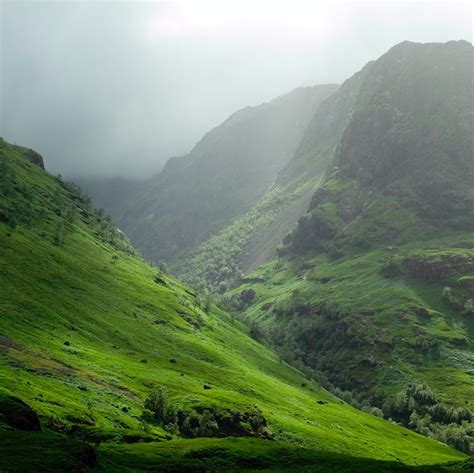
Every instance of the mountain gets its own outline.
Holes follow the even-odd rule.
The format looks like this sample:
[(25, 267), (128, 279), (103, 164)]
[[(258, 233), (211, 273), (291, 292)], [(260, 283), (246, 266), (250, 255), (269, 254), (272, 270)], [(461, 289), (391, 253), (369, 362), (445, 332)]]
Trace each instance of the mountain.
[(222, 471), (296, 471), (320, 469), (388, 471), (406, 471), (406, 465), (431, 465), (418, 471), (461, 471), (441, 464), (466, 459), (460, 452), (351, 407), (276, 356), (269, 348), (248, 336), (249, 330), (208, 299), (141, 261), (125, 237), (102, 212), (93, 210), (89, 200), (79, 194), (75, 186), (49, 174), (40, 167), (36, 152), (0, 141), (0, 416), (0, 469), (10, 472), (37, 471)]
[(194, 247), (222, 229), (234, 219), (254, 206), (273, 182), (282, 166), (291, 158), (309, 121), (320, 103), (337, 90), (337, 85), (329, 85), (301, 88), (258, 106), (245, 108), (233, 114), (223, 123), (205, 135), (188, 155), (170, 159), (161, 173), (151, 179), (138, 183), (131, 189), (127, 182), (121, 190), (114, 182), (105, 185), (112, 197), (108, 197), (96, 187), (86, 182), (81, 183), (87, 192), (91, 194), (95, 203), (110, 212), (146, 258), (154, 261), (171, 259), (184, 250)]
[[(396, 46), (378, 60), (366, 66), (362, 72), (364, 79), (359, 85), (359, 76), (348, 81), (353, 95), (357, 95), (355, 107), (347, 107), (348, 101), (331, 109), (328, 115), (340, 117), (334, 128), (337, 136), (342, 125), (344, 128), (337, 145), (329, 175), (313, 197), (308, 214), (300, 223), (300, 228), (292, 237), (293, 245), (302, 249), (325, 246), (325, 240), (340, 251), (341, 246), (363, 247), (391, 242), (398, 243), (412, 239), (414, 231), (427, 233), (441, 229), (472, 230), (474, 219), (472, 136), (473, 124), (472, 47), (469, 43), (462, 41), (443, 44), (419, 44), (406, 42)], [(351, 111), (345, 115), (340, 112), (345, 108)]]
[[(452, 42), (445, 45), (417, 45), (407, 42), (399, 45), (378, 60), (370, 63), (343, 84), (339, 91), (322, 102), (311, 120), (293, 157), (280, 170), (275, 183), (256, 206), (212, 238), (171, 261), (172, 270), (184, 280), (195, 285), (199, 279), (213, 290), (232, 286), (236, 279), (272, 258), (284, 237), (287, 245), (291, 238), (286, 236), (310, 205), (310, 211), (300, 223), (301, 230), (291, 236), (293, 248), (331, 247), (334, 254), (340, 253), (350, 239), (352, 247), (369, 245), (371, 241), (388, 243), (393, 235), (400, 240), (402, 232), (407, 232), (405, 242), (414, 237), (413, 233), (438, 231), (438, 219), (468, 231), (473, 220), (472, 181), (472, 73), (471, 46), (466, 42)], [(330, 204), (340, 199), (337, 214)], [(320, 187), (320, 181), (326, 171), (331, 174)], [(367, 228), (370, 213), (373, 225)], [(371, 159), (361, 164), (360, 159)]]
[(182, 253), (169, 262), (170, 270), (185, 282), (195, 287), (203, 285), (211, 292), (224, 292), (237, 284), (245, 275), (276, 256), (277, 250), (286, 234), (296, 226), (299, 218), (304, 214), (309, 204), (314, 189), (324, 173), (324, 165), (308, 181), (305, 176), (300, 176), (284, 184), (277, 182), (267, 191), (262, 199), (251, 209), (235, 219), (232, 223), (218, 233), (196, 247)]
[(311, 169), (311, 160), (329, 154), (329, 166), (321, 183), (316, 187), (307, 210), (294, 230), (286, 237), (277, 257), (257, 269), (223, 297), (223, 302), (259, 327), (283, 357), (301, 368), (323, 374), (323, 385), (360, 408), (381, 410), (385, 417), (469, 452), (474, 447), (472, 401), (474, 397), (473, 273), (474, 265), (473, 213), (474, 209), (473, 104), (473, 47), (465, 41), (425, 44), (402, 42), (342, 84), (340, 90), (320, 105), (294, 157), (279, 175), (284, 181)]
[[(177, 255), (170, 260), (170, 269), (184, 281), (195, 286), (202, 283), (212, 291), (222, 291), (234, 285), (243, 275), (276, 256), (276, 252), (284, 237), (297, 225), (298, 219), (304, 215), (313, 194), (314, 188), (318, 186), (330, 162), (332, 155), (332, 148), (336, 145), (345, 114), (355, 98), (353, 88), (344, 83), (338, 93), (333, 93), (320, 103), (301, 136), (299, 144), (294, 147), (294, 153), (290, 159), (280, 161), (278, 171), (275, 167), (274, 181), (253, 207), (239, 215), (219, 232), (201, 243)], [(361, 74), (357, 74), (350, 82), (355, 84)], [(334, 114), (334, 104), (338, 104), (340, 109)], [(208, 178), (210, 186), (214, 176), (210, 173)]]

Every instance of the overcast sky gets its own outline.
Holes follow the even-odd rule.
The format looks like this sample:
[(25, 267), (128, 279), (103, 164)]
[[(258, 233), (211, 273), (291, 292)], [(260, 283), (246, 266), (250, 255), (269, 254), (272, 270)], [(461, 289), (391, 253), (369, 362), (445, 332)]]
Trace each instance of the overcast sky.
[(0, 0), (1, 28), (1, 71), (0, 133), (6, 140), (34, 148), (42, 154), (50, 171), (68, 176), (143, 176), (157, 171), (170, 156), (185, 154), (204, 133), (224, 120), (230, 113), (247, 105), (259, 104), (299, 86), (342, 81), (395, 44), (404, 40), (427, 42), (460, 39), (472, 40), (472, 2), (376, 2), (260, 1), (256, 0), (151, 2), (32, 2)]

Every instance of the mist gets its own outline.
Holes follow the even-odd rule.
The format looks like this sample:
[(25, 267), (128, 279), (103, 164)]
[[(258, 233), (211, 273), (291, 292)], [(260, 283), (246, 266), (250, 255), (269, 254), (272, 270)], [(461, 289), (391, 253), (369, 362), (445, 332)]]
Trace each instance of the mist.
[(204, 2), (163, 3), (101, 2), (1, 2), (1, 74), (0, 135), (9, 141), (33, 148), (42, 154), (50, 171), (73, 177), (118, 177), (139, 178), (159, 171), (169, 157), (187, 153), (203, 135), (240, 108), (265, 102), (298, 86), (341, 82), (369, 61), (379, 56), (395, 44), (404, 40), (432, 42), (460, 39), (472, 40), (472, 14), (470, 2), (428, 3), (258, 2)]

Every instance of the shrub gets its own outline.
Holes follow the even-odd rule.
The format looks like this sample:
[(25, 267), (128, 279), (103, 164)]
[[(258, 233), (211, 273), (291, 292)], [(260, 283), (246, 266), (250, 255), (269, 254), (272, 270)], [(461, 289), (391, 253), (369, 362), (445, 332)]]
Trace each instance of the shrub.
[(387, 400), (382, 407), (385, 416), (403, 424), (424, 435), (435, 438), (452, 446), (466, 453), (470, 453), (470, 445), (474, 438), (473, 434), (474, 430), (472, 424), (473, 414), (468, 407), (455, 408), (444, 403), (438, 402), (436, 396), (426, 383), (410, 385), (407, 389), (401, 392), (393, 399)]
[(204, 304), (204, 312), (209, 313), (211, 309), (212, 305), (212, 299), (210, 295), (208, 293), (205, 297)]
[(255, 289), (254, 291), (252, 288), (244, 290), (240, 293), (240, 298), (244, 304), (248, 305), (249, 304), (255, 299), (256, 295)]
[(53, 237), (53, 243), (58, 246), (62, 244), (64, 240), (65, 236), (65, 230), (64, 226), (61, 222), (57, 227), (55, 231), (55, 233)]
[(380, 408), (376, 407), (372, 407), (369, 412), (370, 412), (370, 414), (380, 418), (383, 418), (383, 412)]
[(440, 437), (441, 440), (455, 448), (468, 454), (471, 452), (470, 444), (472, 439), (466, 432), (466, 431), (463, 427), (455, 425), (450, 425), (445, 428)]
[(419, 403), (425, 405), (429, 405), (436, 404), (437, 400), (436, 396), (426, 383), (420, 384), (414, 384), (409, 386), (408, 393), (410, 395)]
[(206, 409), (201, 416), (199, 420), (199, 427), (197, 431), (197, 436), (202, 437), (211, 437), (215, 436), (218, 431), (218, 425), (214, 417), (214, 416), (210, 410)]
[(145, 399), (144, 407), (153, 413), (155, 419), (159, 422), (164, 422), (168, 414), (169, 410), (169, 404), (167, 396), (161, 388), (160, 388), (150, 393), (146, 400)]

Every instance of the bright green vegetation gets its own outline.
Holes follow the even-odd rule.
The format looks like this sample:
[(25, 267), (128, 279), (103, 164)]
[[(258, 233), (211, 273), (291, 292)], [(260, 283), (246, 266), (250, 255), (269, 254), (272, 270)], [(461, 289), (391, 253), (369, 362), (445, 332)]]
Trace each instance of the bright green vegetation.
[[(170, 470), (198, 472), (207, 471), (224, 472), (235, 471), (254, 472), (267, 471), (284, 473), (291, 472), (337, 472), (360, 471), (387, 472), (407, 472), (407, 467), (396, 462), (353, 457), (319, 450), (312, 450), (290, 445), (283, 445), (257, 439), (202, 439), (171, 441), (167, 444), (142, 444), (134, 448), (127, 446), (112, 446), (99, 452), (104, 458), (132, 468), (140, 468), (145, 463), (163, 465)], [(435, 465), (428, 467), (410, 467), (410, 471), (453, 472), (464, 472), (472, 468), (472, 461), (447, 465)]]
[[(225, 228), (215, 237), (171, 264), (191, 284), (224, 293), (219, 307), (200, 291), (192, 290), (156, 268), (146, 265), (107, 216), (94, 210), (74, 186), (43, 172), (38, 154), (0, 141), (0, 467), (1, 471), (86, 471), (95, 465), (96, 471), (406, 471), (406, 465), (419, 466), (412, 471), (456, 471), (473, 468), (462, 452), (473, 450), (472, 400), (474, 396), (473, 317), (474, 241), (471, 234), (473, 203), (471, 46), (461, 41), (441, 45), (400, 44), (351, 78), (317, 110), (299, 145), (300, 127), (287, 134), (288, 117), (299, 107), (284, 97), (264, 106), (240, 111), (198, 143), (191, 155), (170, 161), (161, 177), (136, 194), (129, 223), (147, 258), (171, 257)], [(241, 273), (272, 257), (276, 235), (290, 226), (329, 165), (298, 226), (285, 239), (277, 257), (243, 278)], [(285, 137), (259, 155), (270, 115), (272, 136)], [(279, 121), (268, 109), (283, 104)], [(257, 153), (261, 158), (254, 168), (246, 166)], [(273, 181), (276, 185), (261, 199)], [(294, 159), (286, 161), (296, 147)]]
[[(372, 406), (383, 408), (385, 402), (411, 383), (427, 382), (441, 402), (458, 410), (467, 407), (471, 409), (474, 396), (473, 329), (472, 310), (465, 309), (467, 301), (473, 298), (472, 287), (463, 286), (464, 274), (471, 271), (474, 258), (472, 235), (459, 234), (448, 239), (431, 240), (418, 246), (392, 247), (371, 251), (334, 261), (324, 255), (273, 261), (252, 274), (249, 279), (252, 283), (244, 284), (226, 296), (229, 306), (241, 311), (265, 333), (285, 359), (290, 360), (302, 369), (308, 368), (324, 373), (329, 388), (360, 408), (370, 410)], [(472, 442), (473, 425), (450, 417), (445, 423), (459, 425), (466, 424), (462, 435), (467, 435), (465, 442)], [(447, 299), (445, 286), (447, 277), (452, 278), (451, 299)], [(240, 297), (249, 290), (255, 291), (255, 296), (248, 302), (249, 297)], [(406, 426), (416, 427), (413, 420), (406, 419)], [(386, 417), (393, 417), (387, 404)]]
[[(170, 277), (143, 263), (134, 253), (121, 233), (72, 188), (26, 159), (27, 150), (0, 142), (1, 176), (0, 271), (0, 469), (7, 471), (39, 471), (47, 465), (48, 471), (71, 471), (92, 464), (89, 442), (95, 447), (99, 471), (139, 471), (172, 468), (201, 471), (204, 463), (209, 471), (267, 469), (274, 471), (291, 471), (290, 465), (331, 464), (345, 472), (354, 461), (369, 465), (371, 470), (397, 471), (400, 467), (393, 463), (375, 463), (379, 460), (417, 465), (439, 464), (463, 459), (463, 455), (442, 444), (357, 410), (331, 394), (280, 359), (271, 350), (249, 337), (244, 326)], [(165, 425), (144, 408), (145, 399), (161, 388), (175, 412), (196, 416), (206, 410), (224, 415), (231, 410), (245, 416), (258, 411), (267, 424), (264, 435), (246, 439), (185, 438)], [(7, 425), (9, 395), (23, 400), (40, 416), (42, 431), (22, 431)]]
[[(273, 261), (252, 274), (252, 282), (233, 290), (234, 295), (250, 288), (257, 292), (246, 312), (273, 328), (284, 316), (293, 321), (312, 323), (312, 313), (334, 312), (334, 322), (350, 316), (350, 336), (373, 347), (378, 344), (387, 347), (381, 351), (394, 358), (393, 350), (401, 352), (417, 349), (422, 353), (426, 352), (435, 361), (435, 352), (448, 346), (451, 354), (443, 353), (441, 357), (443, 362), (449, 362), (452, 368), (468, 372), (472, 370), (472, 314), (462, 310), (454, 310), (450, 302), (443, 297), (444, 285), (442, 281), (430, 282), (422, 279), (436, 274), (433, 268), (459, 273), (469, 270), (473, 260), (474, 249), (465, 247), (472, 241), (472, 235), (459, 235), (450, 239), (432, 240), (424, 244), (438, 248), (413, 250), (409, 247), (389, 247), (334, 261), (324, 255), (315, 255), (311, 258), (294, 258), (288, 261), (282, 259)], [(394, 260), (403, 261), (418, 278), (408, 274), (386, 273), (393, 270)], [(448, 393), (448, 397), (458, 396), (463, 401), (470, 397), (462, 394), (463, 386), (455, 386)], [(423, 357), (413, 358), (413, 364), (424, 370)], [(458, 295), (468, 298), (466, 288), (453, 286), (452, 291), (462, 290)], [(359, 350), (358, 355), (361, 359), (369, 357), (371, 351), (368, 346), (367, 354)], [(375, 333), (369, 333), (372, 328), (387, 333), (382, 338)], [(353, 356), (352, 349), (347, 347), (347, 357)], [(456, 269), (455, 261), (462, 261)], [(373, 362), (375, 372), (378, 361)], [(445, 251), (439, 248), (445, 244)], [(460, 246), (455, 248), (447, 245)]]

